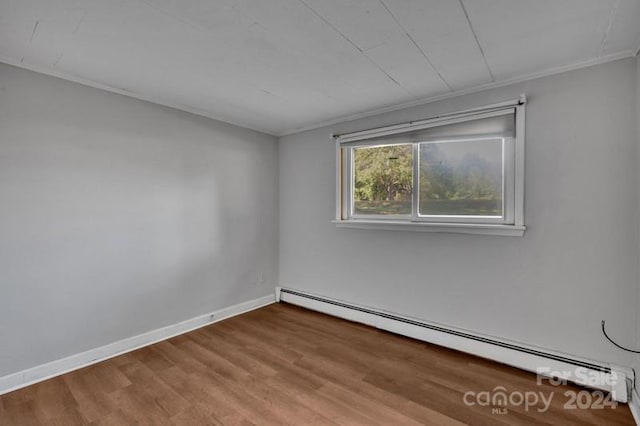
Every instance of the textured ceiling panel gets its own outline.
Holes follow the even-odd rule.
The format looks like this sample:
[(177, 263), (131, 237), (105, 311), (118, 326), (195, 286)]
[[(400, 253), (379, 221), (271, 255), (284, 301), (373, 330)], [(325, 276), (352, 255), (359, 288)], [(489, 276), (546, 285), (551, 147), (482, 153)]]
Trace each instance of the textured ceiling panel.
[(279, 134), (375, 110), (481, 86), (565, 66), (629, 55), (640, 47), (640, 2), (636, 0), (463, 0), (268, 0), (0, 0), (0, 61), (45, 72), (271, 133)]

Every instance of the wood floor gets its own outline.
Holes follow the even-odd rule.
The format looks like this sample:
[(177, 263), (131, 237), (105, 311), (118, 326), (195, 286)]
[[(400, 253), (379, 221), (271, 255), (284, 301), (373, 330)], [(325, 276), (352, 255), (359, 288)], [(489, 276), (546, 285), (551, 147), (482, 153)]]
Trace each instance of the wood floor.
[[(634, 424), (628, 406), (620, 405), (615, 409), (563, 409), (567, 391), (585, 391), (581, 388), (537, 385), (535, 375), (475, 357), (284, 304), (269, 306), (14, 392), (0, 397), (0, 425), (128, 425), (133, 424), (178, 425), (237, 424), (312, 424), (387, 425), (435, 424), (448, 425), (471, 424), (595, 424), (599, 425)], [(509, 392), (539, 392), (554, 396), (548, 412), (538, 412), (542, 404), (526, 409), (521, 405), (506, 405), (506, 412), (495, 412), (498, 407), (465, 404), (463, 397), (466, 392), (490, 391), (501, 385)]]

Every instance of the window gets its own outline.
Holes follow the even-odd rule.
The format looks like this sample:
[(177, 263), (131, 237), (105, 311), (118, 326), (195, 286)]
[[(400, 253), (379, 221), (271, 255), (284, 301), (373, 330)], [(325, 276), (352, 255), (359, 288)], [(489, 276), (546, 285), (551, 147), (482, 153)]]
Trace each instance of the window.
[(516, 235), (522, 235), (525, 229), (523, 221), (524, 169), (524, 96), (515, 101), (414, 122), (337, 136), (337, 217), (335, 222), (340, 226), (365, 228), (406, 229)]

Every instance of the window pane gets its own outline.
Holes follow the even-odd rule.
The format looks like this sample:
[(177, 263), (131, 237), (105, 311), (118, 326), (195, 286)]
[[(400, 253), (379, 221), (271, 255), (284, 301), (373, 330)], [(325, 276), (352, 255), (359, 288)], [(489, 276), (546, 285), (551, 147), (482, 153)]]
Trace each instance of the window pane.
[(410, 215), (412, 211), (412, 144), (402, 145), (363, 147), (353, 148), (353, 168), (354, 172), (353, 193), (353, 213), (357, 215)]
[(458, 215), (503, 217), (503, 184), (502, 139), (427, 143), (420, 143), (419, 215)]

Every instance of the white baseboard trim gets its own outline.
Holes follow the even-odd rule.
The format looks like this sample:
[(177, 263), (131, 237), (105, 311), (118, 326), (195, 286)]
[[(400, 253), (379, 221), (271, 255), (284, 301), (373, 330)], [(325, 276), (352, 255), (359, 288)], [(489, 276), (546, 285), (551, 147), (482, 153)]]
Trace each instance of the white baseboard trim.
[(640, 395), (639, 395), (637, 390), (633, 388), (631, 398), (629, 402), (629, 407), (635, 421), (637, 425), (640, 425)]
[(0, 395), (88, 366), (117, 356), (217, 322), (271, 304), (275, 302), (274, 295), (268, 295), (202, 315), (174, 324), (115, 342), (77, 354), (11, 374), (0, 377)]
[(294, 289), (278, 287), (276, 291), (278, 300), (352, 321), (361, 323), (412, 338), (465, 352), (545, 376), (556, 378), (594, 388), (611, 392), (613, 399), (619, 402), (627, 402), (629, 398), (627, 386), (627, 378), (632, 376), (630, 369), (608, 363), (591, 360), (568, 354), (458, 328), (393, 313), (352, 303), (329, 298)]

